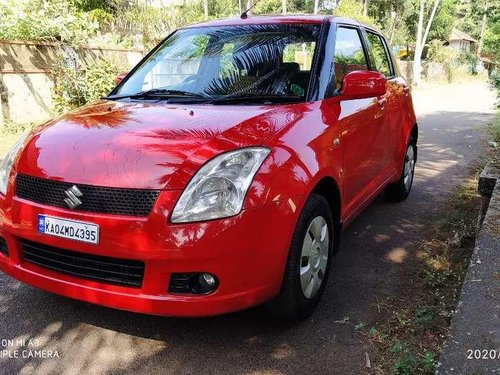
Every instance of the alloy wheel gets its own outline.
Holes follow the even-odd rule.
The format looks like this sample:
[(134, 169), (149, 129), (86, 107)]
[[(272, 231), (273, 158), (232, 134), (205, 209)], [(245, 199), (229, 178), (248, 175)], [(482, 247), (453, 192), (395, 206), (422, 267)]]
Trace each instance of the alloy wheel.
[(315, 297), (321, 286), (325, 277), (326, 269), (328, 262), (330, 238), (328, 226), (326, 220), (321, 216), (316, 216), (311, 222), (306, 232), (302, 248), (300, 262), (300, 279), (302, 291), (305, 298), (310, 299)]

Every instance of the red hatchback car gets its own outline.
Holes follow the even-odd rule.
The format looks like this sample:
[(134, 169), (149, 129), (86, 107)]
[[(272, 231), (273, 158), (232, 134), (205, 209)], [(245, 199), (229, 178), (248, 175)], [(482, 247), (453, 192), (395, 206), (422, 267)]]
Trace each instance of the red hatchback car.
[(313, 16), (271, 16), (215, 21), (183, 28), (170, 35), (138, 64), (106, 98), (42, 125), (18, 141), (0, 166), (0, 270), (23, 282), (65, 296), (115, 308), (145, 313), (175, 316), (207, 316), (235, 311), (269, 301), (271, 310), (289, 318), (302, 319), (312, 314), (325, 289), (331, 261), (338, 246), (342, 230), (382, 191), (393, 201), (403, 201), (410, 192), (416, 158), (418, 133), (409, 85), (401, 76), (383, 35), (350, 19)]

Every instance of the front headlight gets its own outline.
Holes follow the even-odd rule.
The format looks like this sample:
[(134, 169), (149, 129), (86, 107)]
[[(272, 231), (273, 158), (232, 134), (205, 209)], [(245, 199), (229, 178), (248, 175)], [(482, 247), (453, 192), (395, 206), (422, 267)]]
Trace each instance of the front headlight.
[(0, 193), (6, 196), (8, 181), (12, 166), (19, 152), (25, 141), (28, 136), (28, 132), (20, 137), (0, 164)]
[(268, 148), (257, 147), (242, 149), (222, 154), (208, 162), (197, 172), (180, 197), (173, 211), (171, 221), (175, 223), (201, 221), (228, 217), (236, 215), (241, 211), (246, 194), (256, 173), (270, 152)]

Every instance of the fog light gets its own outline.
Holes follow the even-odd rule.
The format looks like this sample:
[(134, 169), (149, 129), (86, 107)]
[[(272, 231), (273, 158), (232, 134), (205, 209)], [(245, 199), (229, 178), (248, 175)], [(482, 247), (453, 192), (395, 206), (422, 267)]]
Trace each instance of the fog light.
[(216, 278), (212, 275), (208, 273), (203, 273), (198, 276), (198, 285), (194, 285), (193, 288), (197, 293), (204, 294), (210, 293), (215, 290), (217, 286), (217, 282)]
[(216, 282), (213, 276), (209, 274), (205, 273), (204, 273), (200, 275), (200, 283), (209, 285), (210, 286), (216, 285), (215, 284)]

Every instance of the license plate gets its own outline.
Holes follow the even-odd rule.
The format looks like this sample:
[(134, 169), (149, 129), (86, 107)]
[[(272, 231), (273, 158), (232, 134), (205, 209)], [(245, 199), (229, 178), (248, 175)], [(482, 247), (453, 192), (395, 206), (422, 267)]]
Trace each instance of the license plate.
[(38, 215), (38, 232), (42, 234), (93, 244), (99, 244), (99, 226), (95, 224), (59, 218), (43, 215)]

